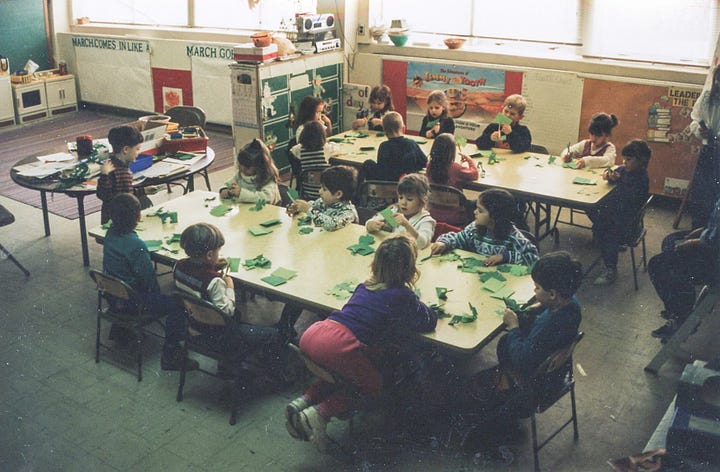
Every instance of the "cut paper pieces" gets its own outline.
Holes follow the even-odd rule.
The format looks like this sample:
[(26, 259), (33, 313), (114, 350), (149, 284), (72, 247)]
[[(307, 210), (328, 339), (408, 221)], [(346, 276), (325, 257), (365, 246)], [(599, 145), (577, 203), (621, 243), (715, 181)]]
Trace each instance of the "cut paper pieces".
[(364, 255), (368, 255), (373, 253), (374, 249), (370, 245), (374, 244), (375, 240), (374, 236), (368, 235), (364, 235), (359, 237), (358, 243), (350, 246), (346, 249), (350, 250), (353, 255), (357, 254)]
[(255, 211), (255, 212), (259, 211), (263, 209), (266, 203), (267, 202), (263, 199), (262, 198), (258, 199), (254, 206), (249, 209), (249, 211)]
[(272, 229), (257, 225), (258, 226), (253, 226), (248, 228), (248, 231), (254, 236), (259, 236), (271, 233), (274, 231)]
[(162, 224), (165, 224), (169, 218), (170, 223), (177, 223), (178, 219), (177, 212), (166, 212), (161, 206), (156, 212), (145, 215), (148, 216), (152, 216), (157, 217), (161, 219)]
[(312, 225), (312, 220), (310, 216), (308, 215), (304, 215), (306, 216), (301, 216), (297, 218), (297, 225), (300, 226)]
[(288, 197), (293, 201), (297, 200), (299, 198), (299, 194), (297, 190), (293, 188), (289, 187), (288, 186), (287, 191)]
[(569, 161), (571, 162), (566, 162), (561, 165), (565, 168), (578, 169), (578, 165), (577, 161)]
[(278, 268), (270, 275), (262, 278), (261, 280), (273, 286), (281, 285), (285, 283), (297, 275), (298, 272), (283, 268)]
[(584, 185), (597, 185), (597, 181), (594, 179), (592, 179), (584, 177), (577, 176), (573, 178), (572, 182), (573, 184)]
[(261, 280), (273, 286), (278, 286), (283, 284), (287, 282), (287, 279), (285, 279), (271, 275), (261, 278)]
[(112, 224), (112, 220), (108, 220), (107, 222), (101, 225), (101, 228), (105, 230), (108, 230)]
[(260, 223), (260, 226), (265, 227), (269, 227), (280, 224), (281, 223), (280, 219), (275, 218), (275, 219), (268, 220)]
[(460, 135), (456, 135), (455, 138), (456, 145), (460, 148), (463, 148), (467, 143), (467, 138), (464, 138), (466, 137)]
[(161, 240), (146, 240), (144, 241), (147, 247), (150, 252), (155, 252), (162, 248), (162, 244), (163, 244)]
[(364, 235), (359, 237), (359, 244), (366, 245), (370, 245), (374, 244), (375, 240), (375, 238), (371, 235)]
[(497, 271), (504, 273), (509, 273), (514, 276), (523, 276), (529, 274), (532, 268), (527, 266), (516, 264), (503, 264), (498, 266), (497, 267)]
[[(429, 129), (433, 127), (440, 122), (440, 118), (438, 118), (427, 122), (426, 124), (426, 128)], [(456, 138), (457, 140), (457, 137)]]
[(453, 326), (459, 323), (468, 323), (473, 322), (477, 320), (478, 314), (477, 310), (472, 304), (468, 303), (470, 309), (472, 314), (463, 313), (462, 315), (454, 315), (448, 324)]
[(173, 235), (167, 239), (166, 238), (166, 243), (171, 244), (175, 243), (179, 243), (181, 239), (181, 234), (179, 233), (173, 233)]
[(501, 281), (495, 278), (491, 278), (489, 279), (483, 283), (482, 288), (489, 291), (494, 293), (502, 289), (506, 285)]
[(507, 280), (503, 275), (496, 271), (490, 271), (486, 272), (483, 272), (480, 276), (480, 281), (485, 282), (493, 278), (503, 282)]
[(482, 260), (471, 257), (466, 258), (462, 259), (462, 264), (458, 266), (462, 272), (468, 272), (473, 273), (478, 272), (478, 268), (485, 266)]
[(168, 246), (164, 245), (162, 245), (161, 248), (163, 250), (169, 252), (173, 254), (177, 254), (179, 253), (179, 249), (172, 248)]
[(232, 210), (232, 206), (229, 206), (222, 204), (219, 205), (214, 207), (210, 210), (210, 214), (218, 217), (223, 216)]
[(362, 146), (361, 148), (360, 146), (360, 151), (371, 151), (375, 150), (375, 147), (373, 146)]
[(358, 283), (354, 280), (350, 280), (339, 283), (329, 290), (324, 293), (331, 295), (338, 299), (347, 299), (353, 294), (356, 287)]
[(503, 124), (511, 124), (512, 120), (501, 112), (497, 114), (494, 120), (494, 123)]
[(226, 258), (227, 264), (226, 268), (227, 267), (229, 272), (238, 272), (241, 260), (240, 258), (236, 257), (228, 257)]
[(251, 270), (257, 268), (271, 268), (271, 261), (265, 257), (261, 254), (251, 259), (247, 259), (242, 263), (243, 267), (247, 270)]
[(487, 156), (488, 158), (488, 165), (492, 165), (498, 162), (499, 162), (499, 160), (495, 152), (493, 151)]
[(376, 133), (376, 137), (384, 137), (385, 135), (386, 134), (382, 131), (380, 131)]
[(394, 218), (393, 216), (395, 212), (394, 211), (392, 207), (388, 207), (379, 212), (379, 213), (384, 219), (388, 226), (389, 226), (393, 229), (397, 227), (397, 223)]
[(554, 164), (555, 160), (556, 162), (557, 157), (553, 155), (549, 155), (547, 164), (548, 163), (550, 165)]
[(508, 287), (503, 287), (490, 295), (492, 299), (493, 298), (501, 299), (505, 299), (509, 297), (513, 294), (514, 294), (514, 290)]
[(447, 318), (452, 316), (452, 315), (446, 312), (443, 305), (437, 304), (430, 304), (429, 307), (435, 311), (439, 319), (440, 318)]
[(453, 291), (452, 289), (448, 289), (443, 287), (436, 287), (435, 289), (437, 296), (439, 300), (447, 300), (447, 293)]
[(461, 257), (453, 251), (439, 257), (438, 258), (439, 261), (453, 262), (456, 261), (461, 260)]
[(521, 304), (515, 300), (508, 297), (503, 298), (506, 308), (511, 310), (517, 314), (520, 315), (524, 314), (527, 310), (528, 304)]
[(303, 226), (299, 229), (298, 233), (304, 235), (309, 234), (314, 232), (314, 230), (312, 226)]

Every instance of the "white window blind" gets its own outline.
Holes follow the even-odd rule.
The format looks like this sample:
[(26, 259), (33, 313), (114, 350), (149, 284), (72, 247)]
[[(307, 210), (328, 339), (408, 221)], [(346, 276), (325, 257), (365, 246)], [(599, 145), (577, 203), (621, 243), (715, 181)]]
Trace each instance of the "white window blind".
[(188, 24), (188, 13), (187, 0), (105, 0), (101, 1), (93, 0), (73, 0), (73, 14), (75, 18), (87, 17), (93, 22), (148, 25), (183, 26)]

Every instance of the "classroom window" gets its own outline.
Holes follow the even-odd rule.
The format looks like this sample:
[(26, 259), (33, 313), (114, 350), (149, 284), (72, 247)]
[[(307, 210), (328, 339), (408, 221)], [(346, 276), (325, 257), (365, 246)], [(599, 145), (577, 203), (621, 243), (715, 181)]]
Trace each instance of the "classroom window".
[(101, 1), (93, 0), (73, 0), (73, 13), (75, 18), (88, 17), (92, 22), (147, 25), (179, 26), (188, 25), (188, 9), (186, 0), (105, 0)]

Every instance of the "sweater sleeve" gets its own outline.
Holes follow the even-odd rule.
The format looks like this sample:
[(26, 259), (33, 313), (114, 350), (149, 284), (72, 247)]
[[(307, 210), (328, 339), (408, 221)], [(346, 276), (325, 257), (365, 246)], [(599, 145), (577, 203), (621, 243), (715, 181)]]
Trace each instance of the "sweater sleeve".
[(614, 165), (616, 156), (616, 148), (612, 143), (608, 143), (608, 145), (604, 151), (603, 155), (597, 156), (587, 155), (589, 156), (583, 156), (586, 168), (594, 168), (605, 167), (609, 166)]
[(442, 235), (436, 240), (439, 242), (444, 243), (449, 250), (456, 249), (462, 249), (472, 251), (476, 250), (475, 249), (472, 243), (475, 238), (476, 230), (474, 222), (469, 224), (460, 232), (450, 232)]
[(317, 199), (312, 204), (309, 212), (315, 225), (321, 227), (326, 231), (334, 231), (340, 229), (357, 220), (357, 213), (352, 203), (336, 211), (328, 212), (321, 199)]
[(264, 199), (267, 204), (276, 204), (279, 200), (279, 192), (276, 181), (271, 180), (259, 189), (255, 190), (242, 187), (236, 201), (248, 203), (256, 202), (260, 199)]
[(225, 282), (222, 278), (216, 277), (209, 282), (207, 289), (208, 296), (210, 302), (222, 311), (228, 316), (233, 316), (235, 311), (235, 293), (233, 289), (227, 286)]
[(479, 149), (484, 150), (488, 150), (495, 146), (495, 142), (490, 137), (492, 133), (498, 130), (499, 125), (496, 123), (491, 123), (486, 126), (481, 136), (476, 139), (476, 144)]
[(470, 160), (466, 161), (467, 165), (456, 163), (457, 167), (453, 166), (457, 171), (457, 176), (458, 180), (467, 181), (474, 181), (478, 179), (479, 174), (477, 166), (473, 159), (468, 159)]
[(576, 158), (582, 157), (582, 155), (585, 145), (586, 140), (582, 140), (579, 142), (574, 144), (568, 148), (563, 149), (559, 157), (562, 159), (569, 155), (571, 159)]
[(430, 243), (434, 234), (435, 227), (436, 223), (434, 219), (428, 215), (428, 216), (422, 218), (419, 222), (415, 228), (418, 233), (418, 236), (416, 240), (416, 245), (418, 250), (421, 250), (427, 247)]
[(515, 153), (524, 152), (529, 150), (531, 145), (531, 134), (529, 128), (523, 125), (518, 124), (512, 127), (512, 132), (506, 137), (511, 150)]
[(417, 294), (411, 293), (408, 301), (408, 305), (407, 309), (403, 310), (404, 315), (403, 323), (411, 330), (417, 332), (431, 332), (435, 330), (437, 322), (437, 313), (417, 298)]
[(508, 258), (507, 262), (515, 264), (520, 264), (528, 266), (532, 265), (539, 258), (537, 248), (526, 238), (522, 234), (519, 230), (515, 229), (509, 237), (510, 247), (507, 252)]
[(454, 134), (455, 132), (455, 124), (453, 118), (449, 117), (442, 120), (441, 119), (440, 125), (440, 129), (439, 134), (446, 133)]
[(428, 119), (428, 115), (426, 114), (423, 118), (419, 132), (419, 136), (423, 138), (424, 138), (428, 137), (426, 135), (429, 128), (427, 125), (429, 120)]

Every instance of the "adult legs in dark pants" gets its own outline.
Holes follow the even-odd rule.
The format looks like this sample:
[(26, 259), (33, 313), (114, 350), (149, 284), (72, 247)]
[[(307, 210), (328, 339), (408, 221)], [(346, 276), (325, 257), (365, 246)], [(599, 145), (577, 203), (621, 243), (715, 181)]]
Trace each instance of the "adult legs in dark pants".
[(688, 198), (688, 211), (692, 219), (692, 229), (704, 226), (707, 222), (713, 210), (714, 205), (720, 196), (720, 160), (717, 155), (720, 148), (714, 141), (713, 143), (703, 146), (696, 165)]

